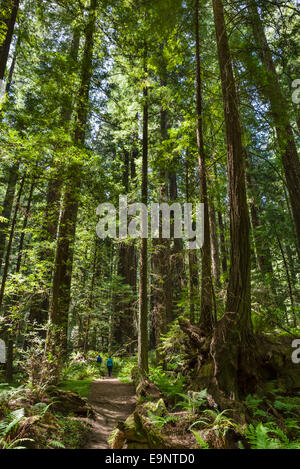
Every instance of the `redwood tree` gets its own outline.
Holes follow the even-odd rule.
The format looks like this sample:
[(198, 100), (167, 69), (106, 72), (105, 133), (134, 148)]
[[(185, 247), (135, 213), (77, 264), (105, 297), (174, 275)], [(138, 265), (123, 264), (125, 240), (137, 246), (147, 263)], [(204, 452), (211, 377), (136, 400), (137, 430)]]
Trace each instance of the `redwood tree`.
[(251, 355), (252, 337), (250, 282), (250, 248), (249, 233), (250, 225), (246, 194), (245, 167), (245, 155), (242, 142), (242, 135), (236, 87), (233, 72), (232, 62), (225, 22), (223, 5), (222, 0), (212, 0), (217, 43), (217, 47), (222, 87), (226, 131), (230, 208), (231, 256), (228, 291), (227, 292), (226, 312), (224, 316), (219, 322), (215, 331), (211, 349), (215, 364), (215, 379), (218, 386), (228, 397), (237, 398), (239, 394), (247, 385), (247, 381), (252, 374), (250, 359)]

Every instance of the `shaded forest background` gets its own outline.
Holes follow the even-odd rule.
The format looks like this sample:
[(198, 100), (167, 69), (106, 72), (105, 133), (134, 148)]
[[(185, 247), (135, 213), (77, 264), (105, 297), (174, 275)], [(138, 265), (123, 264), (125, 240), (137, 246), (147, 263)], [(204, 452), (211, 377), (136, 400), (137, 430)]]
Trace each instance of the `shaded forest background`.
[[(299, 6), (297, 1), (197, 1), (62, 0), (58, 1), (1, 0), (1, 16), (0, 77), (2, 81), (0, 191), (1, 330), (7, 345), (6, 381), (13, 381), (13, 366), (35, 351), (43, 364), (38, 376), (54, 384), (59, 378), (64, 361), (70, 352), (101, 351), (123, 356), (138, 353), (138, 365), (144, 376), (148, 371), (148, 350), (156, 350), (155, 364), (165, 366), (167, 353), (177, 355), (182, 339), (190, 344), (182, 365), (193, 372), (190, 382), (212, 386), (220, 400), (245, 396), (259, 381), (275, 377), (277, 363), (263, 367), (260, 354), (269, 352), (265, 342), (280, 337), (287, 339), (287, 361), (291, 362), (291, 342), (299, 329), (300, 189), (299, 141), (300, 121), (294, 82), (299, 76)], [(186, 242), (171, 235), (171, 240), (100, 240), (96, 234), (98, 204), (108, 202), (116, 204), (123, 193), (133, 202), (205, 203), (205, 241), (201, 251), (187, 249)], [(214, 368), (207, 368), (213, 357)]]

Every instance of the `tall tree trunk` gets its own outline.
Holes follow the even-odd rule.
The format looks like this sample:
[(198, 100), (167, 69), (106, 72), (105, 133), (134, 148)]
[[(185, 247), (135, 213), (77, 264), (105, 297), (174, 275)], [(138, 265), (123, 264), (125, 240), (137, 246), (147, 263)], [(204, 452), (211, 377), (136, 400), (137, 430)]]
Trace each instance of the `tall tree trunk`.
[(212, 271), (216, 287), (219, 288), (221, 287), (220, 278), (220, 266), (219, 245), (217, 233), (216, 214), (214, 203), (212, 199), (210, 202), (209, 212), (210, 234), (211, 251), (212, 265)]
[(90, 326), (92, 317), (92, 313), (94, 298), (94, 291), (96, 274), (97, 254), (97, 238), (95, 242), (92, 269), (91, 283), (89, 295), (88, 300), (88, 316), (87, 318), (85, 331), (84, 338), (84, 344), (83, 351), (84, 355), (86, 355), (88, 351), (89, 347), (89, 342)]
[[(142, 238), (140, 242), (140, 272), (139, 295), (139, 310), (138, 333), (138, 365), (142, 374), (148, 374), (148, 273), (147, 258), (148, 248), (147, 239)], [(143, 145), (142, 168), (142, 203), (147, 206), (148, 196), (148, 88), (145, 81), (143, 89), (143, 96), (144, 100), (143, 111)], [(147, 47), (145, 42), (144, 47), (144, 67), (145, 79), (147, 74)]]
[(195, 31), (196, 53), (196, 80), (197, 122), (197, 136), (198, 158), (200, 182), (200, 199), (204, 206), (204, 243), (202, 249), (202, 270), (201, 293), (201, 302), (200, 325), (203, 330), (208, 332), (212, 331), (215, 320), (214, 307), (214, 292), (211, 269), (211, 252), (210, 235), (209, 212), (207, 189), (206, 162), (204, 147), (203, 124), (202, 95), (201, 65), (200, 58), (199, 29), (199, 0), (195, 0)]
[(251, 218), (254, 235), (258, 268), (262, 274), (264, 276), (273, 272), (272, 259), (269, 247), (265, 243), (264, 237), (259, 231), (261, 224), (258, 209), (255, 202), (254, 185), (252, 180), (251, 167), (251, 160), (247, 153), (245, 149), (246, 159), (246, 164), (248, 169), (246, 172), (246, 177), (249, 195), (250, 195), (249, 200)]
[(3, 42), (0, 47), (0, 80), (3, 80), (4, 78), (12, 40), (16, 21), (20, 2), (19, 0), (10, 0), (6, 3), (10, 4), (7, 10), (7, 17), (5, 21), (7, 28), (5, 38)]
[(18, 252), (17, 262), (16, 269), (16, 273), (20, 273), (21, 267), (23, 252), (25, 237), (25, 232), (27, 227), (28, 221), (29, 215), (30, 217), (30, 212), (33, 194), (35, 186), (35, 183), (32, 183), (30, 187), (29, 194), (27, 202), (27, 205), (25, 210), (22, 231), (20, 238)]
[[(184, 247), (182, 239), (174, 238), (174, 220), (171, 213), (171, 237), (173, 244), (171, 247), (171, 253), (170, 266), (171, 272), (172, 294), (172, 320), (175, 320), (178, 316), (178, 312), (180, 315), (180, 308), (178, 307), (178, 303), (181, 299), (183, 290), (186, 285), (186, 273), (184, 253)], [(177, 175), (175, 170), (171, 170), (168, 175), (169, 183), (169, 198), (170, 202), (176, 202), (178, 198)]]
[[(156, 359), (157, 363), (163, 362), (163, 358), (159, 350), (161, 342), (161, 336), (166, 333), (168, 323), (172, 322), (172, 288), (170, 262), (170, 240), (162, 238), (162, 217), (160, 213), (159, 224), (159, 238), (152, 241), (154, 250), (152, 257), (152, 305), (151, 312), (152, 322), (154, 329), (155, 337)], [(160, 172), (159, 203), (168, 203), (168, 187), (167, 182), (161, 182), (167, 180), (167, 172), (166, 168), (162, 168)], [(161, 121), (161, 143), (167, 140), (168, 136), (167, 110), (161, 107), (160, 113)], [(166, 85), (165, 77), (161, 82), (161, 87)], [(166, 75), (166, 70), (163, 70), (164, 75)]]
[[(14, 349), (16, 330), (15, 322), (13, 319), (11, 322), (12, 327), (10, 329), (7, 333), (6, 337), (7, 343), (7, 359), (6, 368), (7, 378), (9, 382), (13, 381), (13, 369)], [(30, 187), (29, 194), (25, 211), (23, 224), (22, 231), (19, 243), (17, 262), (16, 269), (16, 274), (20, 273), (21, 267), (22, 256), (23, 248), (25, 237), (25, 232), (30, 214), (33, 193), (35, 186), (33, 182)], [(14, 298), (12, 304), (18, 304), (18, 297)]]
[(242, 140), (240, 119), (238, 107), (238, 100), (232, 66), (232, 62), (225, 22), (222, 0), (212, 0), (223, 96), (226, 131), (229, 186), (230, 211), (231, 251), (231, 260), (226, 309), (226, 314), (219, 322), (213, 337), (212, 348), (215, 364), (215, 379), (220, 389), (229, 397), (234, 398), (238, 397), (240, 391), (245, 392), (249, 376), (253, 375), (251, 355), (252, 332), (250, 288), (250, 247), (249, 232), (250, 228), (249, 217), (246, 195), (245, 170), (245, 160)]
[(227, 252), (225, 238), (225, 230), (222, 213), (218, 210), (217, 214), (218, 216), (218, 221), (220, 233), (220, 246), (222, 258), (222, 268), (223, 274), (227, 273), (228, 269), (227, 262)]
[(271, 51), (265, 34), (264, 27), (259, 14), (255, 0), (248, 0), (247, 5), (250, 17), (250, 20), (256, 45), (260, 58), (267, 72), (266, 82), (263, 91), (270, 103), (272, 115), (277, 132), (278, 146), (282, 157), (282, 161), (288, 189), (298, 240), (298, 245), (300, 248), (300, 163), (298, 155), (292, 127), (289, 118), (289, 111), (287, 102), (282, 91), (273, 60)]
[[(190, 321), (192, 324), (196, 323), (197, 319), (196, 315), (197, 311), (196, 307), (197, 305), (197, 300), (199, 296), (199, 266), (197, 254), (197, 250), (193, 250), (189, 249), (188, 252), (188, 260), (189, 282), (189, 299)], [(186, 199), (187, 203), (191, 203), (190, 194), (190, 190), (189, 159), (189, 152), (187, 149), (186, 156), (186, 172), (185, 177)]]
[(3, 210), (1, 216), (5, 218), (8, 222), (0, 222), (0, 269), (1, 271), (5, 248), (6, 238), (12, 211), (15, 192), (18, 176), (18, 165), (13, 165), (9, 170), (8, 183), (3, 204)]
[[(284, 251), (282, 244), (279, 237), (277, 233), (276, 232), (276, 237), (279, 247), (283, 261), (286, 274), (287, 281), (289, 294), (291, 305), (292, 314), (295, 328), (297, 327), (295, 312), (295, 309), (293, 291), (292, 284), (287, 260)], [(287, 318), (287, 325), (289, 325), (289, 322)]]
[[(56, 346), (60, 346), (61, 351), (65, 355), (67, 351), (68, 316), (71, 294), (71, 285), (73, 258), (73, 253), (80, 193), (81, 177), (82, 169), (80, 163), (75, 162), (71, 162), (67, 171), (67, 177), (61, 215), (53, 279), (53, 284), (50, 311), (50, 331), (48, 335), (48, 344)], [(84, 146), (88, 112), (89, 93), (92, 74), (92, 64), (94, 37), (96, 18), (96, 12), (98, 0), (91, 0), (88, 20), (85, 32), (85, 42), (81, 70), (81, 80), (77, 103), (76, 114), (76, 119), (74, 133), (74, 144), (80, 147)]]
[[(10, 257), (13, 241), (19, 208), (25, 182), (25, 175), (21, 181), (18, 193), (12, 221), (10, 230), (10, 234), (7, 247), (3, 274), (0, 292), (0, 309), (2, 306), (7, 278), (10, 262)], [(9, 314), (6, 310), (3, 315), (6, 322), (4, 325), (5, 340), (7, 347), (6, 379), (9, 383), (13, 381), (13, 335), (11, 330), (9, 326)]]
[[(116, 298), (114, 312), (114, 324), (113, 333), (115, 342), (118, 344), (118, 349), (125, 345), (128, 352), (133, 352), (132, 344), (134, 327), (134, 303), (131, 298), (127, 299), (127, 291), (116, 295)], [(136, 291), (137, 269), (136, 249), (135, 245), (127, 242), (120, 242), (118, 250), (117, 274), (122, 278), (122, 283), (130, 288), (133, 295)], [(134, 147), (131, 154), (126, 150), (124, 150), (124, 159), (123, 182), (125, 193), (129, 194), (131, 187), (131, 179), (135, 172), (134, 169), (134, 161), (137, 156), (135, 152), (135, 148)]]
[(10, 229), (10, 234), (6, 251), (5, 262), (4, 266), (1, 286), (0, 293), (0, 308), (1, 308), (3, 301), (6, 282), (10, 263), (10, 257), (14, 234), (15, 232), (15, 227), (17, 222), (17, 218), (22, 194), (25, 181), (25, 175), (21, 181), (19, 189), (15, 206), (14, 213)]

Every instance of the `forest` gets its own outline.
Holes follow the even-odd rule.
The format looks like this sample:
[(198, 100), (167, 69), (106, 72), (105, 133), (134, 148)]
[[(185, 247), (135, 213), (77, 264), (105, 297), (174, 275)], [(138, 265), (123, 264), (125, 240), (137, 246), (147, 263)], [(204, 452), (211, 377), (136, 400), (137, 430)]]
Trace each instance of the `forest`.
[(300, 449), (300, 53), (300, 2), (291, 0), (0, 0), (0, 449), (82, 449), (145, 450)]

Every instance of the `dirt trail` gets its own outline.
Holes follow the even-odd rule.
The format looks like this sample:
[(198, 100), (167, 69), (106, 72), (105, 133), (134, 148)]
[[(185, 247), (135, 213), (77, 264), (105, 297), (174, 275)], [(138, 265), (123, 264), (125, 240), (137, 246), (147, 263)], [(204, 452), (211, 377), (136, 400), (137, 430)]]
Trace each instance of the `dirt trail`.
[(135, 391), (133, 385), (122, 383), (118, 380), (113, 378), (98, 379), (92, 383), (89, 401), (94, 408), (96, 413), (96, 418), (93, 422), (92, 427), (88, 441), (85, 447), (87, 449), (109, 449), (107, 441), (112, 431), (120, 421), (124, 420), (135, 410)]

